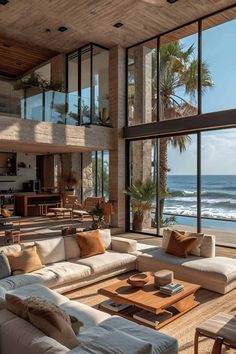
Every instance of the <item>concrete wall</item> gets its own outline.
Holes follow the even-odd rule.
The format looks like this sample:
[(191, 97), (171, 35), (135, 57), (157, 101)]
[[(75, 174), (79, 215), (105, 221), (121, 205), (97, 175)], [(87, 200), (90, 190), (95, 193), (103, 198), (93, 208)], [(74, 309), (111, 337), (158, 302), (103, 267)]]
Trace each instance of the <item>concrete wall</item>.
[(90, 126), (90, 127), (53, 124), (45, 122), (39, 122), (8, 117), (0, 114), (0, 147), (11, 147), (15, 150), (23, 149), (25, 151), (52, 152), (64, 152), (88, 150), (107, 150), (114, 149), (115, 145), (114, 140), (115, 129), (101, 126)]

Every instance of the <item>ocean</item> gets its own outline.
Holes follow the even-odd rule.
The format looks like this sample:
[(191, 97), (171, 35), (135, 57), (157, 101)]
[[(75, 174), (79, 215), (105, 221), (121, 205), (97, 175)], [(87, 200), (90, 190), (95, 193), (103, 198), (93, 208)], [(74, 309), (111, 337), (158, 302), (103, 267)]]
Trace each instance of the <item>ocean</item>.
[[(203, 175), (201, 183), (202, 185), (201, 201), (202, 209), (202, 226), (206, 228), (211, 228), (232, 231), (236, 231), (236, 175)], [(197, 213), (197, 180), (196, 176), (190, 175), (169, 175), (167, 178), (167, 183), (171, 196), (165, 200), (164, 214), (177, 214), (177, 224), (192, 226), (196, 226), (197, 221), (196, 217)]]

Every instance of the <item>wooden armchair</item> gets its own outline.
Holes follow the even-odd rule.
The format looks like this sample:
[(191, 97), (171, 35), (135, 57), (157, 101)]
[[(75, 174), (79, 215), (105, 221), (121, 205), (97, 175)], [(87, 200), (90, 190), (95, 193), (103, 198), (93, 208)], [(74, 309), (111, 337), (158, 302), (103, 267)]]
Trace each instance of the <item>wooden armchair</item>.
[(103, 198), (101, 197), (87, 197), (83, 203), (81, 204), (75, 204), (73, 209), (72, 212), (72, 217), (76, 216), (83, 220), (84, 219), (89, 220), (87, 219), (92, 220), (92, 217), (90, 213), (96, 206), (97, 204), (101, 204), (103, 202)]
[(198, 340), (200, 336), (202, 336), (213, 339), (215, 340), (214, 345), (212, 350), (212, 354), (221, 354), (222, 346), (224, 345), (228, 348), (236, 349), (236, 318), (229, 314), (224, 313), (220, 313), (207, 320), (196, 328), (195, 341), (194, 354), (198, 354)]

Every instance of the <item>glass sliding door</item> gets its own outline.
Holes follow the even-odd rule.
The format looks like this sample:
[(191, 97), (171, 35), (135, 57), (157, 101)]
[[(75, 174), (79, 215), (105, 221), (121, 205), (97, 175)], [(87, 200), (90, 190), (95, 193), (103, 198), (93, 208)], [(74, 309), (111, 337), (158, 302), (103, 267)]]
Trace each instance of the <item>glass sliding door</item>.
[(160, 169), (159, 178), (160, 200), (160, 232), (162, 233), (163, 228), (170, 227), (181, 230), (196, 231), (197, 225), (197, 138), (196, 134), (192, 134), (188, 135), (178, 135), (165, 138), (161, 138), (159, 143), (160, 149)]
[[(157, 153), (156, 139), (147, 139), (145, 140), (135, 141), (131, 142), (130, 151), (131, 168), (130, 173), (130, 186), (132, 191), (130, 197), (130, 229), (134, 231), (151, 233), (156, 235), (157, 231), (156, 219), (156, 189), (157, 167)], [(150, 203), (150, 209), (145, 206)]]
[(201, 148), (202, 162), (202, 180), (201, 203), (202, 227), (202, 231), (205, 233), (214, 234), (216, 237), (216, 242), (219, 244), (223, 244), (236, 246), (236, 157), (235, 153), (236, 149), (236, 129), (226, 129), (222, 130), (212, 131), (201, 133), (201, 138), (202, 144)]

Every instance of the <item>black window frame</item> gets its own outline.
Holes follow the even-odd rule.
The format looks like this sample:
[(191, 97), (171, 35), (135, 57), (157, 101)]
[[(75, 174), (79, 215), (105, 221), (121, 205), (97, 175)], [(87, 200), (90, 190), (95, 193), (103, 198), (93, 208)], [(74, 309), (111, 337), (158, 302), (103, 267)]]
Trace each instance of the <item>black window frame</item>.
[[(201, 222), (203, 218), (201, 215), (201, 132), (234, 128), (236, 127), (236, 108), (222, 111), (207, 113), (202, 114), (202, 94), (201, 90), (202, 84), (202, 74), (201, 70), (202, 66), (202, 21), (208, 18), (224, 12), (231, 9), (236, 8), (236, 3), (229, 6), (170, 30), (126, 48), (126, 119), (125, 126), (123, 130), (123, 136), (126, 141), (126, 189), (130, 184), (131, 180), (130, 169), (130, 165), (131, 143), (136, 140), (157, 139), (157, 161), (159, 161), (159, 139), (165, 137), (183, 134), (191, 134), (195, 133), (197, 136), (197, 232), (201, 232), (202, 228)], [(160, 82), (159, 78), (160, 56), (160, 41), (162, 36), (195, 23), (199, 24), (198, 25), (198, 90), (197, 94), (198, 100), (198, 114), (193, 116), (185, 117), (166, 121), (160, 119)], [(128, 67), (129, 49), (156, 39), (157, 43), (157, 97), (157, 114), (155, 122), (148, 123), (130, 126), (128, 119), (129, 106), (128, 105)], [(126, 232), (138, 233), (160, 237), (159, 216), (160, 205), (159, 192), (159, 184), (157, 181), (157, 198), (156, 202), (157, 222), (156, 234), (144, 232), (136, 232), (131, 229), (130, 224), (130, 197), (126, 195)], [(159, 163), (156, 170), (159, 176)]]
[[(85, 44), (77, 49), (70, 52), (66, 54), (66, 92), (68, 97), (68, 86), (69, 74), (68, 76), (69, 59), (70, 55), (77, 52), (78, 60), (78, 107), (77, 111), (78, 117), (77, 125), (80, 126), (94, 125), (98, 125), (99, 124), (93, 122), (94, 101), (93, 82), (93, 50), (94, 46), (100, 48), (109, 52), (109, 48), (103, 46), (92, 42)], [(84, 123), (82, 122), (81, 111), (81, 90), (82, 92), (81, 83), (81, 74), (82, 64), (81, 59), (83, 52), (87, 47), (89, 52), (90, 50), (90, 106), (89, 123)], [(68, 98), (67, 101), (68, 103)]]

